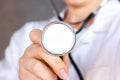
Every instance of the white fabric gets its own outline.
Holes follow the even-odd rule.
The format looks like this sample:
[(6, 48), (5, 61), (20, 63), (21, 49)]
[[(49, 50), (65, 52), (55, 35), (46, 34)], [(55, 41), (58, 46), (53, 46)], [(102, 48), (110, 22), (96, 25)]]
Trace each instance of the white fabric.
[[(116, 0), (109, 0), (109, 2), (99, 10), (92, 25), (87, 29), (86, 29), (77, 35), (77, 41), (75, 47), (72, 51), (72, 56), (75, 61), (79, 67), (79, 68), (82, 72), (83, 76), (84, 76), (85, 80), (120, 80), (120, 5), (118, 1)], [(31, 44), (31, 42), (29, 38), (29, 32), (33, 29), (37, 28), (41, 29), (48, 23), (57, 20), (57, 18), (55, 17), (47, 21), (39, 22), (32, 22), (25, 24), (26, 25), (16, 32), (14, 34), (11, 39), (10, 43), (5, 52), (5, 57), (0, 63), (0, 80), (18, 80), (18, 59), (23, 55), (25, 48)], [(71, 65), (69, 69), (69, 76), (67, 80), (79, 80), (79, 79), (72, 65)], [(63, 13), (60, 15), (64, 15)]]

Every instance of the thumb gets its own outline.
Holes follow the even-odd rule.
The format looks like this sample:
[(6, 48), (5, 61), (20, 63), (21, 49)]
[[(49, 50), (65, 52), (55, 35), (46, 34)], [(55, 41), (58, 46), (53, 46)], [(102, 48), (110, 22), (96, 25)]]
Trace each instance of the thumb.
[(42, 45), (41, 44), (41, 39), (42, 31), (39, 29), (34, 29), (30, 32), (29, 36), (32, 42), (35, 43)]

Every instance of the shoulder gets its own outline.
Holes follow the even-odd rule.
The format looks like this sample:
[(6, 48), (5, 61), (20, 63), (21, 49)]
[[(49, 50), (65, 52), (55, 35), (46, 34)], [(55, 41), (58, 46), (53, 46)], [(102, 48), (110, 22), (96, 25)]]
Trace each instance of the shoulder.
[(36, 21), (26, 22), (21, 28), (17, 30), (14, 34), (20, 34), (23, 33), (21, 34), (28, 33), (33, 29), (38, 29), (42, 30), (45, 26), (46, 25), (51, 22), (56, 20), (56, 17), (53, 17), (47, 20), (41, 21)]
[(14, 33), (12, 37), (17, 36), (21, 37), (26, 35), (29, 34), (32, 29), (41, 29), (42, 30), (44, 26), (49, 22), (47, 21), (33, 21), (29, 22), (26, 22), (21, 28), (14, 32)]
[[(29, 38), (29, 33), (30, 33), (32, 29), (41, 29), (45, 26), (44, 25), (48, 23), (48, 21), (31, 21), (33, 22), (28, 22), (23, 25), (25, 26), (23, 26), (15, 32), (13, 34), (10, 40), (10, 44), (14, 45), (12, 44), (16, 45), (16, 48), (18, 43), (19, 45), (19, 47), (23, 47), (24, 48), (31, 44), (31, 40)], [(20, 43), (21, 43), (21, 44), (20, 45)]]
[(104, 6), (100, 7), (97, 13), (97, 16), (98, 20), (102, 19), (100, 20), (104, 19), (113, 18), (117, 18), (115, 17), (120, 15), (120, 2), (117, 0), (109, 0)]
[(93, 23), (93, 25), (98, 26), (94, 29), (96, 30), (97, 28), (97, 31), (109, 31), (109, 32), (113, 30), (113, 29), (117, 29), (120, 25), (120, 2), (119, 4), (118, 0), (109, 0), (106, 5), (105, 5), (99, 9), (97, 14), (96, 15), (95, 19)]
[[(25, 48), (31, 44), (32, 43), (30, 39), (29, 38), (29, 33), (30, 33), (32, 29), (37, 29), (35, 28), (40, 29), (42, 29), (45, 24), (47, 24), (48, 21), (35, 21), (33, 22), (34, 21), (25, 23), (25, 25), (23, 26), (15, 32), (13, 34), (10, 40), (9, 44), (6, 49), (5, 52), (7, 57), (8, 56), (9, 58), (9, 54), (8, 53), (12, 52), (14, 54), (17, 56), (18, 56), (18, 58), (23, 55)], [(15, 52), (16, 50), (18, 52)], [(15, 48), (15, 51), (14, 50)]]
[(26, 23), (18, 30), (15, 32), (25, 32), (36, 28), (40, 29), (44, 29), (43, 28), (45, 25), (46, 23), (47, 25), (48, 21), (31, 21), (33, 22), (28, 22)]
[(17, 45), (15, 44), (23, 43), (18, 46), (25, 47), (29, 45), (30, 45), (31, 41), (29, 38), (29, 33), (34, 29), (38, 29), (42, 30), (45, 26), (46, 25), (51, 22), (57, 19), (54, 17), (51, 18), (47, 20), (41, 21), (35, 21), (27, 22), (19, 29), (15, 32), (13, 34), (10, 40), (10, 44), (14, 44)]

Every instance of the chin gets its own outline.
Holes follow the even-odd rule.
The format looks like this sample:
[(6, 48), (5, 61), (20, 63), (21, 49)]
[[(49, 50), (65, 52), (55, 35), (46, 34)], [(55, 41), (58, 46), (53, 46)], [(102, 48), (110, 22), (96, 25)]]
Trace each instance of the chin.
[(77, 6), (82, 4), (85, 3), (86, 0), (64, 0), (64, 2), (68, 5), (72, 5)]

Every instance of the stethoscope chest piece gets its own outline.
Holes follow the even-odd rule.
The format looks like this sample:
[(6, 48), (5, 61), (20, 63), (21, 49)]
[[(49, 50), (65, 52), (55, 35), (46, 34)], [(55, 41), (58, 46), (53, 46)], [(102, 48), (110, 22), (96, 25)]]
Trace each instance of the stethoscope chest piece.
[(76, 40), (76, 38), (75, 33), (72, 27), (68, 24), (62, 21), (55, 21), (53, 22), (52, 22), (46, 25), (44, 29), (43, 28), (42, 38), (41, 43), (42, 41), (42, 45), (44, 48), (48, 53), (60, 56), (64, 56), (63, 55), (70, 52), (73, 48), (75, 44)]

